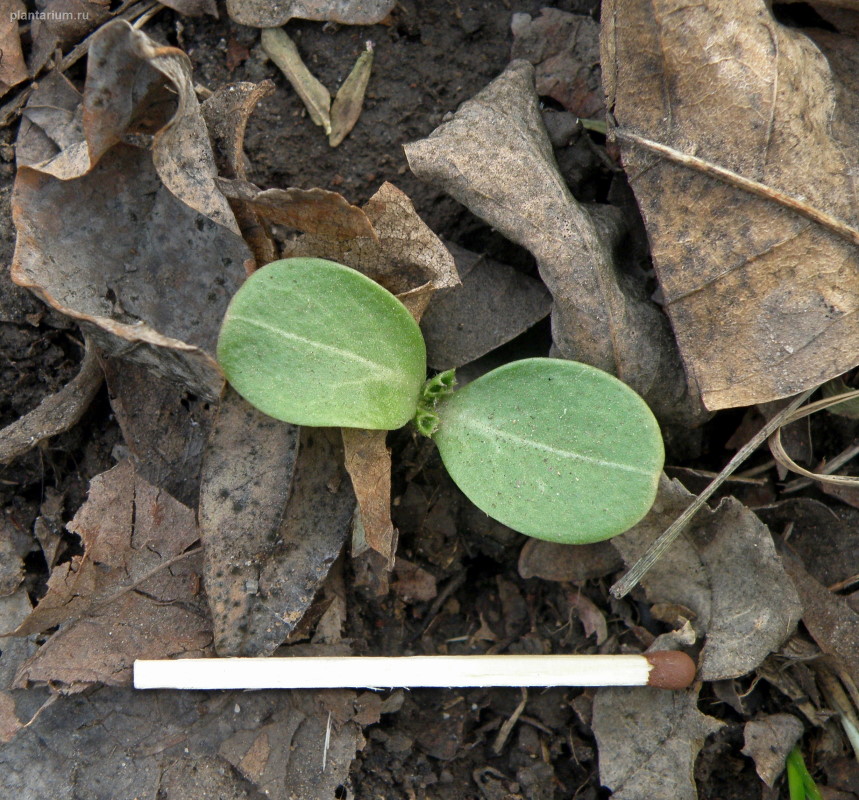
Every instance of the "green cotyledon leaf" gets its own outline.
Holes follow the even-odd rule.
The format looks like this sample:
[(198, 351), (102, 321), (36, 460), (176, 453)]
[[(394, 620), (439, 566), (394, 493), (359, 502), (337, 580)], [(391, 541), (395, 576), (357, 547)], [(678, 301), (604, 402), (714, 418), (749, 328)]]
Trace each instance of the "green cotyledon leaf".
[(419, 392), (426, 375), (426, 351), (420, 329), (406, 308), (387, 290), (357, 271), (331, 261), (313, 258), (293, 258), (272, 262), (252, 274), (239, 289), (226, 311), (217, 347), (218, 360), (229, 382), (248, 402), (269, 416), (299, 425), (352, 427), (367, 429), (394, 429), (404, 426), (415, 413)]
[(612, 376), (588, 365), (560, 359), (537, 358), (518, 361), (495, 369), (444, 399), (437, 408), (439, 427), (433, 436), (448, 472), (471, 501), (489, 515), (520, 532), (536, 538), (563, 543), (584, 543), (602, 540), (626, 531), (643, 517), (653, 504), (664, 459), (664, 450), (658, 424), (644, 401), (631, 389)]

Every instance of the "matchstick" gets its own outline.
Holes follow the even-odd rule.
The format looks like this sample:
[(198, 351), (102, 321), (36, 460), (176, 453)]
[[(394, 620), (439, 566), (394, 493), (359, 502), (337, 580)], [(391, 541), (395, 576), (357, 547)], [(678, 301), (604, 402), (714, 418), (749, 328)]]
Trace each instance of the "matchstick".
[(140, 689), (186, 689), (190, 690), (435, 687), (646, 686), (677, 690), (687, 688), (695, 678), (696, 667), (692, 658), (679, 651), (663, 651), (640, 655), (520, 655), (367, 657), (285, 657), (180, 659), (176, 660), (139, 660), (134, 662), (134, 687)]

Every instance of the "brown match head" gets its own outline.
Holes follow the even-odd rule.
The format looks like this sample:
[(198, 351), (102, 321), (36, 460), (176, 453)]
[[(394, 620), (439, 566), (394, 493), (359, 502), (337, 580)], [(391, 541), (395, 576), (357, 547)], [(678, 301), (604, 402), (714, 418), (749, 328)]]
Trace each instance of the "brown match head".
[(651, 666), (647, 685), (652, 687), (671, 690), (681, 690), (687, 688), (693, 681), (696, 675), (697, 667), (693, 659), (685, 653), (678, 651), (658, 651), (651, 653), (643, 654)]

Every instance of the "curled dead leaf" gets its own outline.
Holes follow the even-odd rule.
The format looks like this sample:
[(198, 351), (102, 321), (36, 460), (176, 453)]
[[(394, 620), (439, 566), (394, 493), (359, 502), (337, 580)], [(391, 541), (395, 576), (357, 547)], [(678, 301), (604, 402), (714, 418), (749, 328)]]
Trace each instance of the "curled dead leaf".
[(94, 347), (90, 344), (87, 348), (78, 375), (57, 393), (46, 398), (33, 410), (0, 431), (0, 462), (7, 462), (25, 453), (46, 439), (70, 429), (78, 422), (91, 403), (102, 383), (103, 373)]
[[(212, 354), (222, 313), (243, 276), (250, 254), (241, 237), (230, 207), (215, 185), (216, 169), (206, 129), (194, 92), (187, 56), (179, 50), (159, 46), (123, 21), (112, 21), (93, 37), (83, 98), (69, 82), (59, 77), (40, 83), (28, 103), (18, 141), (19, 166), (14, 190), (13, 213), (18, 236), (12, 268), (13, 279), (59, 310), (79, 321), (98, 346), (113, 355), (122, 354), (210, 399), (216, 398), (224, 381)], [(167, 81), (177, 90), (178, 105), (171, 119), (175, 101), (167, 90)], [(152, 131), (143, 126), (155, 120), (151, 151), (144, 145)], [(130, 136), (145, 146), (121, 141)]]
[(405, 145), (410, 168), (419, 177), (443, 189), (508, 238), (530, 250), (536, 258), (542, 276), (554, 298), (552, 321), (554, 342), (562, 356), (582, 361), (619, 376), (645, 399), (660, 419), (693, 424), (704, 419), (696, 398), (690, 396), (668, 322), (656, 305), (644, 297), (642, 278), (617, 260), (616, 245), (621, 232), (616, 217), (594, 214), (574, 200), (559, 172), (541, 117), (534, 87), (533, 66), (518, 60), (425, 140)]
[(253, 253), (257, 268), (277, 259), (277, 249), (266, 225), (242, 198), (232, 198), (225, 190), (222, 180), (236, 179), (245, 180), (247, 176), (244, 149), (244, 139), (246, 127), (251, 114), (259, 102), (274, 91), (273, 81), (265, 80), (258, 84), (243, 82), (223, 86), (204, 102), (201, 109), (214, 147), (214, 152), (220, 178), (218, 182), (219, 188), (228, 198), (242, 235)]

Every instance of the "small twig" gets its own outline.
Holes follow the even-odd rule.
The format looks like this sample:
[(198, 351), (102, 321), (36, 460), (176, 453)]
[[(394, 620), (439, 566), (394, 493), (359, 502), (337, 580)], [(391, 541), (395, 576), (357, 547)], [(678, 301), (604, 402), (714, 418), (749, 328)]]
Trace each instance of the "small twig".
[(611, 587), (611, 594), (617, 598), (622, 598), (633, 589), (680, 534), (696, 513), (725, 481), (771, 434), (789, 421), (793, 421), (794, 413), (818, 387), (814, 387), (796, 397), (792, 402), (765, 424), (757, 434), (739, 450), (714, 481), (710, 483), (675, 521), (648, 549), (645, 553), (621, 579)]
[[(708, 478), (714, 478), (718, 477), (719, 473), (709, 470), (670, 465), (666, 465), (665, 470), (680, 473), (684, 473), (695, 477)], [(767, 479), (751, 477), (746, 474), (737, 474), (726, 479), (726, 482), (744, 484), (749, 485), (762, 486), (767, 484)], [(770, 464), (775, 463), (771, 461)]]
[(637, 135), (622, 129), (615, 129), (613, 133), (620, 140), (632, 143), (663, 156), (667, 159), (710, 176), (755, 195), (774, 202), (799, 214), (817, 223), (855, 245), (859, 245), (859, 230), (816, 208), (804, 201), (761, 183), (744, 177), (737, 173), (692, 155), (684, 153), (668, 146)]
[(775, 459), (770, 459), (765, 462), (757, 466), (748, 469), (736, 475), (737, 478), (751, 478), (771, 470), (776, 464)]
[(159, 2), (154, 5), (154, 6), (143, 13), (132, 25), (134, 30), (139, 30), (166, 7)]
[(527, 704), (528, 698), (528, 693), (526, 688), (522, 687), (520, 691), (522, 695), (520, 702), (510, 717), (504, 723), (501, 727), (497, 735), (493, 744), (493, 751), (496, 755), (500, 755), (506, 742), (523, 712)]
[(826, 588), (831, 592), (836, 593), (842, 591), (859, 582), (859, 572), (847, 578), (832, 584)]
[(101, 385), (103, 376), (94, 345), (88, 344), (80, 370), (76, 377), (56, 393), (46, 398), (34, 409), (0, 431), (0, 463), (9, 461), (27, 452), (44, 440), (69, 430), (78, 422), (93, 400)]

